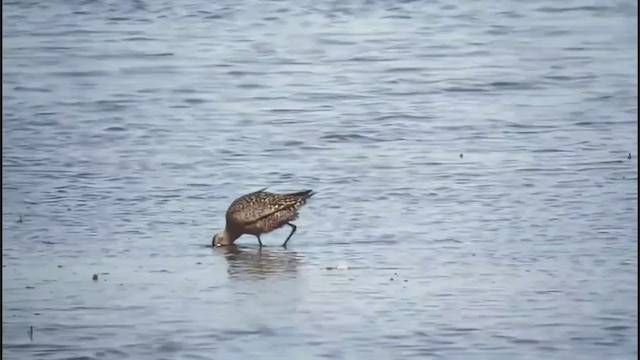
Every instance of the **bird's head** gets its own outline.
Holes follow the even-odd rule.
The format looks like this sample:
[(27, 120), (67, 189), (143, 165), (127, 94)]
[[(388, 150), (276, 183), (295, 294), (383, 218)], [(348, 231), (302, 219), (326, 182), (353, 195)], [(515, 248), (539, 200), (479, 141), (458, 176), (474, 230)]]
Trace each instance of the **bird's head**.
[(213, 247), (221, 246), (230, 245), (233, 243), (229, 235), (226, 231), (221, 231), (214, 235), (212, 239), (212, 243), (211, 243)]

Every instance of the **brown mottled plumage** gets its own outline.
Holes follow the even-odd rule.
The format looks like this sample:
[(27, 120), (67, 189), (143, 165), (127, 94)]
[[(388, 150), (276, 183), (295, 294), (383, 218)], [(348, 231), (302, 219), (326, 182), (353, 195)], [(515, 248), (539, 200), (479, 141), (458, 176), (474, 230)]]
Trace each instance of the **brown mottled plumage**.
[(310, 190), (284, 194), (265, 192), (265, 188), (258, 191), (244, 195), (232, 202), (226, 213), (226, 222), (225, 229), (214, 236), (212, 240), (212, 246), (232, 245), (238, 237), (247, 234), (257, 236), (260, 246), (263, 246), (259, 236), (287, 225), (293, 229), (282, 245), (284, 248), (298, 227), (290, 222), (298, 219), (298, 211), (314, 193)]

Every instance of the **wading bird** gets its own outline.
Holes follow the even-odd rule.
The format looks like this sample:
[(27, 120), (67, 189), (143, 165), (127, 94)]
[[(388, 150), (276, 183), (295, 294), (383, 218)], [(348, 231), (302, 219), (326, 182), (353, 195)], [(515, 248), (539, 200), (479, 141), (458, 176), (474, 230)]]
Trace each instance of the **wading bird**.
[(268, 233), (287, 225), (291, 226), (291, 231), (282, 246), (286, 248), (287, 243), (298, 228), (291, 222), (297, 219), (299, 209), (306, 204), (307, 200), (315, 194), (310, 190), (283, 194), (264, 192), (265, 188), (255, 192), (244, 195), (232, 202), (226, 213), (226, 224), (224, 230), (214, 235), (212, 239), (212, 246), (219, 246), (232, 245), (240, 236), (247, 234), (256, 236), (260, 245), (263, 246), (259, 235)]

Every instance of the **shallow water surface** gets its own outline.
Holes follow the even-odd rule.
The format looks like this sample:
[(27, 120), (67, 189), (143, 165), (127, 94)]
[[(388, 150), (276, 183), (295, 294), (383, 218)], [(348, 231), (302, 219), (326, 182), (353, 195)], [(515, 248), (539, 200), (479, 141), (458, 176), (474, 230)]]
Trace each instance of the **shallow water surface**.
[[(542, 359), (637, 359), (637, 3), (632, 1), (595, 2), (587, 0), (526, 2), (506, 0), (491, 3), (395, 2), (192, 1), (182, 2), (109, 1), (3, 1), (3, 357), (7, 359)], [(279, 246), (290, 230), (282, 229), (262, 237), (267, 246), (259, 250), (256, 239), (246, 235), (232, 248), (211, 248), (211, 236), (224, 226), (224, 210), (235, 197), (267, 186), (276, 192), (313, 188), (317, 193), (301, 211), (297, 232), (286, 250)]]

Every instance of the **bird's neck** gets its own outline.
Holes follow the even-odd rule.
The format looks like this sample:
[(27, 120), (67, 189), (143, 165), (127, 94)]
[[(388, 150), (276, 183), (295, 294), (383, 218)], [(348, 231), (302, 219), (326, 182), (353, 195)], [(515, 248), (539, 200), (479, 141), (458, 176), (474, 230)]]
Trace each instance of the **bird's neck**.
[(233, 244), (235, 240), (239, 238), (242, 234), (237, 232), (238, 231), (233, 231), (233, 229), (225, 228), (223, 235), (224, 235), (224, 238), (228, 244)]

